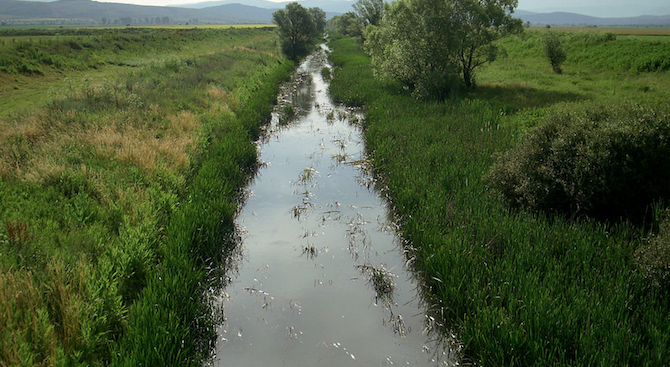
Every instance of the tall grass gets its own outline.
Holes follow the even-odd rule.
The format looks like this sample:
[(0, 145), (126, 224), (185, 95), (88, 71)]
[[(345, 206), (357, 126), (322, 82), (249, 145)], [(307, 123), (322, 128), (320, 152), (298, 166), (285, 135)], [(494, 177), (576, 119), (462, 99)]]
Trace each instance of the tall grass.
[(230, 28), (224, 29), (207, 28), (189, 29), (158, 28), (84, 29), (8, 29), (0, 31), (0, 39), (12, 41), (0, 43), (0, 73), (21, 74), (43, 74), (49, 70), (82, 70), (95, 69), (107, 65), (137, 65), (139, 57), (150, 54), (172, 52), (176, 50), (185, 50), (205, 44), (210, 47), (233, 46), (236, 39), (247, 38), (259, 34), (258, 29), (250, 28)]
[[(213, 329), (206, 291), (232, 237), (232, 219), (237, 207), (238, 191), (257, 161), (252, 141), (267, 117), (279, 83), (293, 65), (275, 57), (275, 33), (264, 29), (242, 30), (216, 30), (213, 36), (197, 36), (188, 46), (197, 49), (218, 40), (226, 47), (201, 57), (170, 53), (162, 60), (153, 59), (130, 73), (100, 82), (73, 82), (54, 93), (46, 105), (30, 110), (12, 112), (0, 118), (0, 254), (0, 303), (3, 320), (0, 326), (0, 365), (155, 365), (196, 364), (208, 355)], [(163, 45), (162, 30), (156, 30), (155, 49), (170, 48), (169, 40)]]
[[(373, 78), (368, 59), (351, 38), (332, 41), (332, 59), (336, 66), (331, 92), (337, 100), (366, 106), (364, 133), (367, 152), (372, 160), (381, 193), (387, 197), (406, 241), (413, 266), (422, 276), (430, 313), (444, 325), (444, 333), (454, 332), (463, 347), (463, 363), (503, 366), (520, 365), (667, 365), (670, 361), (670, 321), (667, 297), (642, 276), (631, 257), (642, 242), (640, 229), (624, 224), (608, 226), (591, 220), (574, 221), (509, 210), (501, 200), (488, 191), (481, 178), (493, 164), (492, 154), (512, 148), (527, 126), (535, 124), (558, 103), (566, 108), (584, 98), (581, 90), (564, 88), (571, 81), (558, 81), (538, 48), (527, 63), (515, 56), (490, 70), (482, 72), (479, 89), (471, 94), (441, 103), (416, 101), (400, 89), (381, 84)], [(505, 47), (525, 52), (524, 38), (505, 41)], [(527, 79), (517, 79), (525, 69)], [(572, 66), (566, 61), (568, 76)], [(588, 98), (600, 98), (594, 92)]]
[[(258, 88), (237, 112), (237, 117), (223, 120), (212, 133), (206, 152), (200, 159), (197, 171), (188, 189), (188, 201), (176, 214), (167, 229), (167, 242), (163, 261), (165, 266), (150, 275), (142, 298), (136, 303), (131, 311), (129, 332), (125, 335), (114, 358), (115, 364), (128, 366), (147, 365), (200, 365), (202, 358), (207, 357), (216, 336), (207, 291), (221, 279), (220, 271), (226, 254), (236, 245), (234, 219), (240, 199), (241, 188), (245, 186), (257, 162), (256, 150), (251, 140), (263, 124), (268, 122), (272, 104), (276, 99), (279, 84), (288, 77), (292, 67), (290, 63), (285, 64), (268, 74)], [(200, 302), (188, 301), (199, 297)]]

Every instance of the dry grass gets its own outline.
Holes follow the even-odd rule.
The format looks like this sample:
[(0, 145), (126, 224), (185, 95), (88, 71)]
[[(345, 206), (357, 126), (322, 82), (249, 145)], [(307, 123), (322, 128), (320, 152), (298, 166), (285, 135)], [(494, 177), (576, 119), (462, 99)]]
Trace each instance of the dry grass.
[(218, 86), (211, 84), (207, 92), (209, 97), (211, 98), (210, 107), (210, 112), (216, 115), (222, 115), (227, 114), (239, 107), (239, 101), (237, 97)]
[(16, 114), (10, 115), (0, 120), (0, 177), (4, 178), (16, 174), (24, 169), (24, 163), (32, 154), (33, 147), (40, 144), (46, 138), (48, 127), (47, 120), (43, 114), (36, 113), (34, 114)]
[(8, 271), (0, 274), (0, 360), (2, 365), (21, 365), (30, 359), (35, 365), (48, 366), (56, 365), (60, 356), (64, 353), (69, 353), (80, 348), (82, 343), (83, 326), (80, 321), (81, 316), (92, 311), (92, 306), (86, 301), (88, 290), (86, 283), (88, 267), (83, 262), (70, 269), (60, 262), (49, 262), (47, 268), (48, 279), (39, 280), (33, 272), (24, 269)]
[[(188, 110), (169, 116), (160, 116), (159, 109), (150, 107), (147, 111), (159, 120), (164, 120), (165, 124), (145, 124), (139, 116), (133, 116), (123, 112), (95, 121), (73, 124), (68, 122), (82, 119), (78, 111), (68, 110), (59, 115), (49, 114), (49, 110), (41, 109), (29, 114), (10, 116), (0, 120), (0, 177), (4, 178), (13, 177), (30, 182), (42, 182), (45, 178), (60, 174), (68, 168), (63, 158), (72, 153), (73, 146), (84, 151), (90, 146), (98, 159), (110, 159), (136, 166), (150, 174), (160, 167), (178, 171), (184, 170), (188, 165), (201, 123), (200, 118)], [(236, 103), (235, 98), (229, 97), (223, 92), (218, 109), (222, 111), (228, 111), (228, 103)]]
[(162, 165), (167, 165), (176, 170), (183, 170), (188, 166), (190, 157), (190, 150), (195, 140), (195, 132), (200, 123), (196, 119), (175, 117), (170, 119), (171, 129), (161, 137), (157, 131), (140, 129), (130, 126), (106, 126), (89, 131), (85, 131), (77, 135), (77, 139), (86, 139), (87, 143), (94, 147), (96, 155), (100, 158), (107, 159), (111, 158), (140, 168), (147, 173), (151, 174)]

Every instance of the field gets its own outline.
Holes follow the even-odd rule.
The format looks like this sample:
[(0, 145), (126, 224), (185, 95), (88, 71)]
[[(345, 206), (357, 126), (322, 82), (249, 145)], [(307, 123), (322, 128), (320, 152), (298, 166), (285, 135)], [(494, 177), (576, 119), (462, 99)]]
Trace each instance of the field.
[(568, 54), (563, 74), (554, 74), (542, 51), (542, 30), (532, 30), (498, 42), (507, 55), (477, 71), (477, 89), (455, 95), (443, 102), (414, 100), (400, 85), (375, 79), (367, 56), (353, 38), (334, 38), (331, 57), (336, 67), (330, 92), (337, 101), (366, 108), (365, 141), (381, 194), (388, 198), (408, 250), (408, 260), (424, 279), (424, 294), (433, 316), (443, 324), (445, 335), (455, 334), (453, 342), (462, 346), (462, 363), (488, 366), (627, 365), (661, 366), (670, 364), (670, 311), (667, 290), (657, 286), (637, 261), (638, 250), (666, 235), (658, 229), (663, 217), (662, 203), (649, 208), (642, 225), (624, 221), (600, 221), (582, 216), (571, 218), (511, 208), (483, 182), (499, 154), (515, 147), (529, 130), (553, 115), (634, 105), (652, 114), (668, 110), (670, 75), (664, 63), (670, 56), (667, 36), (636, 36), (637, 30), (616, 30), (618, 35), (593, 29), (565, 32), (552, 28), (559, 36)]
[(208, 290), (224, 277), (219, 271), (225, 249), (235, 243), (233, 219), (238, 207), (240, 191), (257, 165), (254, 142), (267, 119), (281, 81), (287, 78), (294, 65), (277, 55), (276, 36), (272, 28), (229, 28), (221, 29), (114, 29), (4, 30), (0, 35), (0, 263), (0, 365), (198, 365), (209, 355), (214, 323)]
[(625, 27), (562, 27), (557, 26), (548, 28), (544, 27), (531, 27), (530, 30), (542, 32), (550, 30), (555, 32), (566, 33), (611, 33), (622, 36), (670, 36), (670, 28), (636, 27), (635, 28)]
[[(3, 29), (0, 35), (0, 365), (199, 365), (208, 357), (214, 338), (215, 315), (208, 290), (225, 282), (226, 251), (237, 243), (234, 221), (243, 188), (258, 164), (254, 145), (276, 99), (279, 83), (287, 78), (295, 64), (279, 56), (277, 35), (271, 27)], [(377, 187), (388, 200), (406, 242), (408, 262), (423, 278), (422, 290), (431, 315), (442, 324), (445, 341), (461, 344), (463, 365), (636, 365), (659, 366), (670, 364), (670, 294), (639, 258), (663, 262), (668, 253), (640, 252), (670, 238), (670, 222), (662, 201), (650, 206), (640, 222), (596, 220), (587, 216), (568, 217), (512, 208), (484, 181), (500, 154), (518, 146), (528, 133), (554, 116), (631, 107), (659, 116), (670, 109), (670, 36), (665, 29), (533, 29), (498, 42), (504, 57), (478, 71), (476, 90), (458, 93), (445, 101), (417, 101), (399, 85), (374, 79), (369, 59), (353, 39), (336, 38), (332, 41), (334, 70), (331, 94), (342, 103), (365, 107), (365, 143), (378, 180)], [(556, 32), (568, 53), (562, 74), (554, 74), (542, 51), (542, 33)]]

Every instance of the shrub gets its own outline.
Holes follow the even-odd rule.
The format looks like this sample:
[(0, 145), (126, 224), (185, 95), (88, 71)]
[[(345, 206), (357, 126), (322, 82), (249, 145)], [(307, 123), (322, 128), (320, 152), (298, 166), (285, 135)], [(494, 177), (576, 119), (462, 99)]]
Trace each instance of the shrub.
[(562, 74), (562, 66), (563, 62), (567, 59), (567, 54), (563, 47), (559, 38), (555, 33), (547, 33), (543, 38), (543, 42), (544, 52), (551, 65), (554, 72), (558, 74)]
[(533, 210), (569, 215), (586, 214), (599, 219), (617, 219), (626, 218), (636, 221), (643, 219), (647, 207), (657, 200), (670, 198), (670, 187), (667, 183), (670, 178), (670, 115), (639, 106), (612, 108), (595, 105), (587, 105), (581, 109), (560, 111), (550, 117), (542, 124), (528, 131), (522, 142), (508, 152), (499, 155), (485, 180), (491, 189), (500, 193), (512, 207), (524, 207)]
[(670, 292), (670, 209), (665, 214), (665, 219), (661, 222), (658, 234), (654, 235), (647, 239), (648, 243), (637, 249), (634, 258), (643, 275), (656, 286), (666, 292)]

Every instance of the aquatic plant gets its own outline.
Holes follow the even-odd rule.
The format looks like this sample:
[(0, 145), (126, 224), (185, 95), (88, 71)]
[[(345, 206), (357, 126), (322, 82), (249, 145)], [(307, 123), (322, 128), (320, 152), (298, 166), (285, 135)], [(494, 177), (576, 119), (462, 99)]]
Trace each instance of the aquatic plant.
[(385, 307), (390, 308), (393, 304), (393, 298), (395, 290), (394, 274), (386, 270), (384, 266), (377, 267), (366, 264), (358, 265), (356, 267), (368, 280), (368, 282), (372, 287), (375, 293), (374, 300), (375, 304), (380, 303)]

